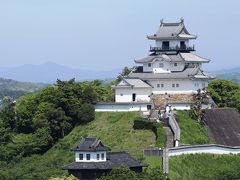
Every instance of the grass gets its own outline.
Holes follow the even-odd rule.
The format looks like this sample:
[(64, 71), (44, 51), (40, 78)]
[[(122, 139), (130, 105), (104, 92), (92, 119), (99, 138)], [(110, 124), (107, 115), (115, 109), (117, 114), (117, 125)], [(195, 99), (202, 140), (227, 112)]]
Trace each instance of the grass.
[(163, 125), (162, 124), (158, 124), (157, 131), (157, 133), (156, 146), (162, 148), (164, 147), (166, 139), (165, 133), (163, 127)]
[(196, 120), (190, 118), (187, 112), (188, 111), (177, 111), (177, 115), (179, 122), (178, 121), (181, 130), (181, 134), (180, 143), (183, 144), (192, 144), (190, 145), (199, 144), (208, 144), (213, 143), (211, 139), (208, 137), (207, 133), (207, 129)]
[(132, 156), (138, 159), (143, 159), (143, 149), (148, 148), (155, 145), (155, 135), (149, 130), (135, 130), (132, 128), (134, 119), (138, 118), (138, 113), (102, 113), (98, 112), (96, 116), (95, 120), (87, 124), (83, 125), (76, 126), (69, 134), (59, 141), (59, 142), (43, 155), (34, 155), (30, 157), (23, 158), (20, 162), (14, 165), (6, 167), (6, 168), (0, 171), (0, 176), (14, 179), (46, 179), (52, 177), (61, 177), (67, 175), (67, 172), (62, 170), (62, 166), (66, 165), (74, 160), (74, 153), (70, 149), (76, 146), (80, 141), (81, 137), (92, 137), (101, 138), (104, 144), (108, 145), (114, 151), (121, 151), (125, 150), (129, 152)]
[(162, 169), (162, 157), (160, 156), (147, 156), (149, 157), (145, 157), (144, 161), (148, 164), (149, 164), (149, 168), (161, 167), (159, 168)]
[(206, 179), (240, 179), (240, 166), (239, 168), (240, 160), (240, 155), (220, 155), (202, 154), (198, 154), (196, 155), (187, 155), (172, 157), (170, 159), (170, 168), (169, 175), (170, 179), (178, 180), (179, 179), (194, 179), (196, 180), (201, 179), (205, 180)]

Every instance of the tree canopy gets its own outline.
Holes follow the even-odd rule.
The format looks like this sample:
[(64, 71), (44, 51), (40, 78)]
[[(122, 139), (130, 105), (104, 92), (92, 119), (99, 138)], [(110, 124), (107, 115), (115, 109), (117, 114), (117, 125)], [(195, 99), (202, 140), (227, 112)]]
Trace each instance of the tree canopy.
[(215, 80), (210, 83), (209, 84), (208, 88), (210, 92), (210, 94), (214, 101), (217, 105), (219, 107), (232, 107), (237, 108), (240, 112), (240, 85), (237, 83), (232, 82), (227, 80)]
[(70, 132), (75, 125), (89, 122), (95, 118), (94, 105), (97, 101), (105, 101), (112, 100), (112, 93), (111, 89), (104, 86), (102, 81), (98, 80), (90, 82), (87, 81), (83, 82), (77, 82), (73, 79), (66, 81), (57, 80), (55, 84), (35, 93), (30, 93), (20, 97), (17, 101), (6, 106), (0, 111), (0, 162), (3, 161), (8, 163), (13, 160), (16, 161), (20, 158), (25, 156), (29, 156), (35, 153), (44, 153), (58, 141), (58, 139), (63, 137)]

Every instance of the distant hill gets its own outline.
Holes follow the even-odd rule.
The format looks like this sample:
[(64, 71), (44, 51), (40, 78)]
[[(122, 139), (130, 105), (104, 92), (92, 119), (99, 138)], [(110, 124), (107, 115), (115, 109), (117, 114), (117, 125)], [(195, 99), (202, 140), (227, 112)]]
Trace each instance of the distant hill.
[(16, 67), (4, 68), (0, 68), (0, 77), (8, 78), (18, 80), (18, 81), (35, 82), (54, 83), (57, 79), (66, 80), (68, 80), (74, 78), (77, 80), (86, 80), (103, 79), (107, 79), (116, 77), (121, 70), (122, 69), (117, 69), (110, 71), (100, 71), (102, 70), (97, 71), (78, 69), (76, 69), (65, 66), (50, 62), (45, 62), (47, 63), (37, 65), (29, 64), (24, 65)]
[(24, 94), (28, 92), (33, 92), (45, 87), (49, 85), (50, 84), (39, 83), (21, 82), (14, 80), (10, 79), (0, 78), (0, 99), (1, 99), (6, 96), (9, 96), (15, 99)]
[(240, 67), (236, 67), (236, 68), (229, 69), (225, 69), (217, 71), (213, 71), (212, 73), (216, 75), (217, 79), (222, 79), (229, 80), (235, 82), (240, 83)]

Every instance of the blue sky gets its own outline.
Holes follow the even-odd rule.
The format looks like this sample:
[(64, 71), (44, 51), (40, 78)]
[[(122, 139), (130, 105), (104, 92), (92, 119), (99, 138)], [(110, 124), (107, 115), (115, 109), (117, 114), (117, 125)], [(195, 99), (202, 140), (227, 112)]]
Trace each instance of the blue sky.
[(111, 70), (134, 65), (133, 59), (143, 58), (148, 55), (149, 45), (154, 42), (146, 40), (146, 35), (154, 33), (158, 28), (161, 19), (171, 22), (178, 21), (182, 16), (185, 20), (185, 25), (190, 32), (198, 35), (198, 39), (194, 43), (197, 50), (195, 53), (212, 60), (204, 69), (213, 70), (240, 66), (240, 60), (239, 56), (240, 46), (240, 1), (236, 0), (200, 0), (196, 1), (190, 0), (146, 0), (136, 1), (122, 0), (91, 0), (87, 1), (75, 0), (0, 0), (0, 67), (13, 66), (17, 66), (25, 64), (40, 64), (49, 61), (75, 68), (99, 70)]

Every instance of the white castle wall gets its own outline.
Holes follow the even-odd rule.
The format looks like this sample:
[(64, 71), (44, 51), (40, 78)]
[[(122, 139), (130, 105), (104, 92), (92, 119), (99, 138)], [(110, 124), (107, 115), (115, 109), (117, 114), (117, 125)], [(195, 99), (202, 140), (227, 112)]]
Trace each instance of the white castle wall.
[[(167, 73), (169, 72), (170, 74), (170, 69), (171, 67), (169, 63), (170, 62), (167, 62), (159, 60), (155, 60), (153, 63), (149, 63), (143, 64), (143, 72), (147, 72), (160, 73)], [(160, 67), (160, 63), (164, 64), (163, 65), (163, 67)], [(148, 67), (148, 64), (151, 64), (151, 67)]]
[(211, 144), (209, 145), (200, 145), (181, 147), (169, 148), (168, 151), (168, 156), (177, 156), (185, 154), (199, 154), (203, 153), (214, 154), (240, 154), (240, 147), (231, 147), (220, 145)]
[(95, 111), (98, 112), (128, 112), (137, 111), (141, 111), (143, 112), (148, 111), (147, 106), (149, 104), (144, 103), (140, 104), (142, 103), (119, 103), (109, 104), (105, 103), (107, 104), (96, 104), (95, 107)]
[[(176, 61), (177, 65), (178, 66), (174, 66), (174, 63), (166, 62), (167, 61), (162, 61), (158, 59), (156, 59), (153, 63), (149, 63), (151, 64), (151, 67), (148, 67), (148, 63), (143, 64), (143, 72), (147, 72), (160, 73), (170, 73), (172, 71), (183, 71), (184, 67), (185, 67), (185, 63), (177, 62)], [(160, 63), (164, 64), (163, 65), (163, 67), (160, 67)]]
[(115, 89), (115, 102), (132, 102), (132, 94), (135, 93), (136, 95), (136, 101), (134, 102), (149, 102), (150, 100), (150, 96), (152, 92), (151, 90), (153, 90), (150, 88), (119, 88)]
[[(101, 162), (106, 161), (106, 153), (105, 151), (93, 152), (82, 152), (78, 151), (80, 152), (75, 152), (75, 162)], [(90, 154), (91, 159), (89, 160), (86, 159), (86, 154)], [(80, 160), (79, 158), (79, 154), (83, 154), (83, 160)], [(101, 154), (103, 153), (104, 155), (104, 159), (101, 158)], [(99, 158), (100, 157), (98, 161), (97, 158), (97, 154), (99, 154)]]
[[(204, 87), (208, 85), (208, 83), (206, 80), (202, 80), (194, 81), (186, 79), (187, 80), (182, 79), (176, 80), (177, 79), (173, 80), (169, 79), (170, 80), (149, 80), (148, 82), (153, 88), (152, 90), (153, 94), (166, 94), (164, 93), (173, 94), (187, 94), (196, 93), (198, 89), (202, 89)], [(161, 84), (165, 85), (163, 86), (165, 87), (161, 87)], [(173, 83), (175, 87), (171, 87)], [(179, 87), (176, 87), (178, 83)], [(160, 84), (159, 88), (158, 85), (158, 84)]]
[[(180, 62), (173, 62), (169, 63), (171, 62), (162, 61), (158, 59), (157, 59), (152, 63), (147, 63), (143, 64), (143, 72), (147, 72), (160, 73), (171, 73), (171, 71), (183, 71), (184, 67), (185, 67), (185, 63)], [(164, 64), (163, 65), (163, 67), (160, 67), (160, 63)], [(148, 67), (148, 64), (151, 64), (151, 67)], [(175, 63), (178, 65), (176, 66), (175, 67)]]

